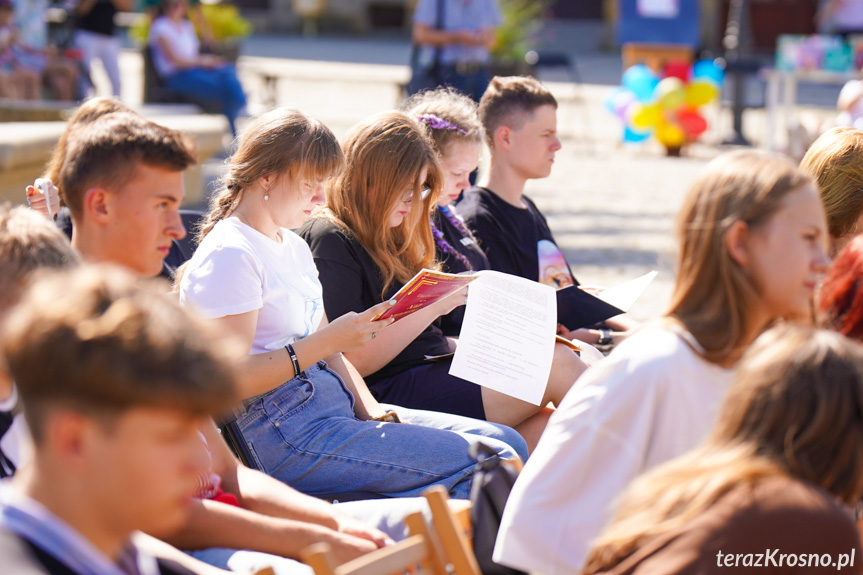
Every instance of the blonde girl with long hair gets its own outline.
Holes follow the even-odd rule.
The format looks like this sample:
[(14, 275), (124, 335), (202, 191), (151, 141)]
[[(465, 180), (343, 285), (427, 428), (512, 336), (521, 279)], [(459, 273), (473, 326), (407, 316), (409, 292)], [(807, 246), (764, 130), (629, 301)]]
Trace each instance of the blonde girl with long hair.
[[(429, 216), (442, 191), (444, 179), (436, 151), (424, 127), (418, 121), (400, 112), (380, 114), (355, 127), (344, 143), (348, 168), (329, 186), (326, 208), (298, 232), (308, 241), (321, 275), (326, 309), (332, 316), (363, 309), (388, 299), (422, 268), (438, 268)], [(450, 358), (430, 362), (427, 357), (451, 354), (456, 342), (445, 337), (433, 321), (464, 303), (464, 294), (458, 293), (400, 320), (363, 348), (348, 352), (347, 357), (366, 379), (378, 400), (414, 408), (445, 412), (498, 423), (514, 427), (533, 448), (549, 416), (542, 408), (449, 375)], [(561, 345), (555, 348), (554, 366), (541, 406), (559, 402), (585, 366), (571, 350)]]
[(608, 506), (635, 476), (694, 447), (708, 435), (739, 358), (759, 334), (778, 319), (811, 319), (814, 291), (827, 266), (825, 217), (813, 182), (783, 157), (752, 151), (740, 151), (723, 155), (710, 163), (688, 192), (676, 222), (680, 253), (671, 305), (663, 318), (641, 329), (585, 374), (554, 415), (509, 498), (496, 545), (495, 560), (520, 569), (552, 575), (575, 572), (582, 566), (589, 544), (608, 521)]
[(804, 573), (834, 572), (845, 557), (842, 572), (863, 573), (859, 536), (853, 519), (855, 508), (863, 495), (863, 349), (839, 334), (786, 324), (770, 330), (756, 341), (741, 362), (710, 436), (702, 446), (657, 468), (633, 481), (621, 498), (617, 515), (591, 548), (583, 574), (723, 573), (731, 567), (756, 566), (771, 572)]
[[(389, 300), (360, 313), (346, 313), (329, 324), (323, 307), (321, 284), (308, 245), (293, 232), (324, 200), (324, 184), (343, 169), (344, 155), (329, 128), (297, 111), (275, 110), (255, 119), (241, 136), (222, 189), (212, 200), (209, 214), (199, 233), (201, 241), (179, 284), (180, 299), (240, 338), (249, 354), (238, 368), (238, 384), (245, 402), (237, 423), (259, 469), (307, 494), (414, 496), (430, 485), (443, 485), (454, 497), (467, 498), (473, 469), (467, 447), (484, 435), (516, 435), (481, 422), (447, 421), (439, 425), (461, 430), (470, 427), (486, 432), (460, 433), (418, 425), (441, 421), (439, 415), (402, 411), (414, 425), (403, 425), (370, 395), (364, 381), (340, 352), (362, 347), (384, 330), (390, 321), (371, 322), (371, 318), (389, 307)], [(499, 439), (483, 437), (504, 458), (516, 457), (516, 451)]]
[(808, 149), (800, 164), (801, 170), (810, 175), (816, 182), (825, 209), (829, 234), (829, 255), (834, 258), (852, 238), (863, 231), (863, 131), (850, 127), (836, 127), (822, 134)]

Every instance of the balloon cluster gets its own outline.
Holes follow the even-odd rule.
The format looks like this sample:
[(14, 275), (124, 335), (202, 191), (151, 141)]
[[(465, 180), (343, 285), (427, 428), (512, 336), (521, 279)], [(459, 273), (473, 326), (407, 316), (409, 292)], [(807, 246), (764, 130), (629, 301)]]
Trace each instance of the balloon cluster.
[(630, 67), (623, 73), (622, 84), (606, 100), (606, 108), (624, 122), (623, 142), (642, 142), (652, 135), (667, 148), (674, 148), (696, 140), (707, 128), (707, 121), (699, 111), (701, 107), (718, 99), (724, 76), (724, 69), (712, 60), (700, 60), (691, 65), (680, 62), (668, 63), (659, 76), (646, 66), (641, 64)]

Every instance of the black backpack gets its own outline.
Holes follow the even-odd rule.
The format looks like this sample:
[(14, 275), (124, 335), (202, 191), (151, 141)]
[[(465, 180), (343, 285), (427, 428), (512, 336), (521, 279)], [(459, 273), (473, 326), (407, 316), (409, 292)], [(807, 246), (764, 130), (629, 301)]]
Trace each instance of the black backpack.
[(482, 443), (473, 443), (468, 454), (476, 461), (470, 496), (471, 504), (471, 520), (473, 531), (473, 544), (474, 552), (483, 575), (526, 575), (524, 572), (509, 568), (493, 562), (492, 555), (506, 502), (517, 477), (518, 472), (514, 466), (504, 464), (494, 450)]

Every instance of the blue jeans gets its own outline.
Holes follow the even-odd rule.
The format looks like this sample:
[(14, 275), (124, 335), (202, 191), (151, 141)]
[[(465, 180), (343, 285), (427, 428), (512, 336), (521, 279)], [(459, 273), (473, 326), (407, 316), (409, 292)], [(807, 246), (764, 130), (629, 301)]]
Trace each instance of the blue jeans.
[(457, 69), (457, 65), (450, 65), (444, 64), (440, 66), (439, 74), (439, 78), (441, 85), (450, 86), (468, 96), (476, 102), (479, 102), (488, 86), (490, 81), (490, 74), (487, 66), (483, 66), (474, 71), (466, 73), (460, 73)]
[(169, 89), (178, 93), (185, 94), (202, 101), (218, 103), (222, 112), (228, 119), (232, 133), (236, 136), (236, 119), (246, 103), (246, 98), (233, 66), (226, 65), (211, 69), (201, 68), (192, 68), (180, 71), (167, 78), (166, 83)]
[[(353, 413), (353, 396), (345, 387), (340, 377), (322, 361), (274, 390), (248, 401), (246, 413), (238, 418), (238, 424), (259, 469), (307, 494), (331, 494), (347, 492), (363, 492), (395, 497), (417, 497), (430, 485), (443, 485), (453, 498), (468, 498), (474, 464), (468, 455), (469, 445), (480, 440), (489, 445), (503, 458), (515, 457), (519, 452), (494, 436), (503, 433), (500, 426), (488, 427), (485, 435), (437, 429), (414, 424), (397, 424), (358, 420)], [(431, 414), (427, 420), (449, 417), (444, 414)], [(412, 412), (415, 421), (420, 422), (423, 415)], [(465, 422), (455, 422), (453, 429), (469, 424)], [(479, 426), (489, 425), (484, 422), (475, 422)], [(411, 417), (405, 409), (406, 421)]]

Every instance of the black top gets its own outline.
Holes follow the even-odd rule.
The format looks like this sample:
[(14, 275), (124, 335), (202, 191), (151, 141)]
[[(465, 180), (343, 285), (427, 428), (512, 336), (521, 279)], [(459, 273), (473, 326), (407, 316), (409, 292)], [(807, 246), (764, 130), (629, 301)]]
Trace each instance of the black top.
[[(351, 311), (361, 312), (392, 297), (403, 286), (397, 282), (388, 288), (381, 298), (382, 282), (380, 271), (367, 252), (348, 230), (325, 218), (313, 218), (296, 231), (310, 246), (323, 288), (325, 310), (328, 318), (334, 319)], [(425, 355), (441, 355), (449, 353), (448, 342), (439, 328), (433, 324), (428, 327), (384, 368), (364, 378), (368, 384), (372, 384), (382, 379), (392, 377), (412, 368), (426, 363)]]
[(114, 16), (118, 11), (111, 0), (97, 0), (92, 9), (86, 14), (79, 14), (77, 18), (77, 28), (91, 32), (108, 36), (113, 36), (115, 32)]
[(579, 285), (562, 253), (556, 244), (545, 218), (528, 197), (522, 196), (525, 208), (515, 207), (485, 188), (475, 187), (465, 193), (455, 208), (476, 236), (489, 261), (491, 269), (519, 276), (558, 288), (573, 284)]
[[(443, 234), (443, 238), (447, 244), (457, 251), (468, 260), (470, 268), (459, 258), (443, 248), (436, 237), (436, 258), (441, 262), (443, 271), (450, 273), (461, 273), (467, 271), (478, 271), (489, 269), (489, 261), (486, 255), (477, 243), (467, 236), (448, 218), (442, 212), (442, 208), (438, 208), (433, 211), (431, 219), (434, 226)], [(457, 217), (452, 212), (452, 217)]]
[[(443, 271), (450, 273), (460, 273), (470, 271), (478, 271), (490, 269), (488, 258), (476, 242), (471, 237), (467, 236), (447, 217), (442, 212), (443, 208), (438, 208), (433, 211), (432, 222), (436, 229), (440, 231), (449, 249), (445, 249), (441, 244), (441, 239), (436, 236), (436, 258), (441, 262)], [(459, 306), (450, 313), (440, 318), (437, 322), (445, 335), (455, 337), (459, 335), (465, 314), (465, 306)], [(470, 267), (458, 257), (449, 250), (455, 250), (466, 259)], [(450, 210), (451, 217), (457, 217), (454, 213)]]

